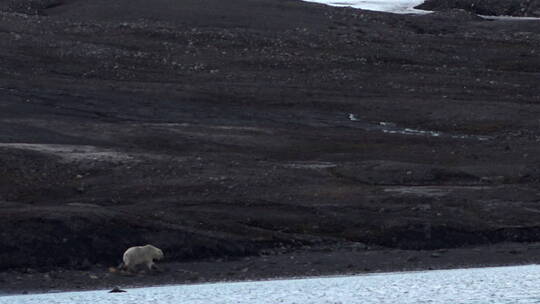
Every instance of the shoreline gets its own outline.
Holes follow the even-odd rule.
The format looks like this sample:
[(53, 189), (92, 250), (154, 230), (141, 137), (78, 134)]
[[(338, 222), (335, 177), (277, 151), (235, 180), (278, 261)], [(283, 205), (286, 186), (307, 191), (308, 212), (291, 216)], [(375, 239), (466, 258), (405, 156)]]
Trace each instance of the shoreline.
[[(161, 263), (162, 273), (141, 273), (130, 276), (110, 272), (104, 267), (94, 266), (87, 270), (63, 270), (59, 269), (46, 272), (16, 271), (0, 272), (0, 279), (2, 283), (1, 296), (99, 290), (107, 291), (117, 286), (122, 289), (151, 287), (171, 285), (227, 283), (251, 281), (265, 281), (343, 276), (368, 275), (386, 273), (414, 272), (423, 271), (532, 265), (540, 263), (540, 243), (508, 243), (486, 246), (437, 250), (424, 250), (420, 251), (387, 249), (381, 248), (366, 250), (337, 249), (321, 248), (309, 251), (296, 251), (277, 255), (248, 257), (226, 261), (215, 260), (209, 261), (197, 261), (181, 263)], [(9, 277), (15, 277), (14, 281), (9, 282)]]

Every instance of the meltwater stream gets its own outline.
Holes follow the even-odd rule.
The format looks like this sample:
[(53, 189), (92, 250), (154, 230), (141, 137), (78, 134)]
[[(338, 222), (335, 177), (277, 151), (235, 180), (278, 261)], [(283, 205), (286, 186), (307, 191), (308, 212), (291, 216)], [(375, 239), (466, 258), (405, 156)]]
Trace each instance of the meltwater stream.
[(0, 304), (66, 304), (70, 303), (115, 304), (141, 303), (180, 304), (211, 304), (215, 303), (230, 304), (275, 304), (279, 303), (316, 304), (356, 304), (410, 304), (432, 303), (437, 304), (456, 304), (463, 303), (494, 304), (540, 303), (540, 266), (536, 265), (523, 266), (428, 271), (422, 272), (388, 273), (365, 275), (251, 282), (205, 284), (195, 285), (182, 285), (127, 289), (127, 293), (109, 293), (105, 290), (94, 291), (10, 296), (0, 297)]

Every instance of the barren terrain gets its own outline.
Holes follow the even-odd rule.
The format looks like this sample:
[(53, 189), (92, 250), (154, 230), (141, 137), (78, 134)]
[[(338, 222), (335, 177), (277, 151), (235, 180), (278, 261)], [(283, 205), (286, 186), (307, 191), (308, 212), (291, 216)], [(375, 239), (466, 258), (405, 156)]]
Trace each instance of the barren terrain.
[[(149, 242), (163, 249), (169, 265), (215, 261), (199, 270), (220, 269), (220, 261), (265, 255), (277, 259), (299, 252), (315, 256), (321, 248), (345, 259), (346, 251), (377, 255), (369, 262), (379, 266), (392, 258), (392, 270), (409, 268), (405, 256), (430, 250), (478, 250), (483, 253), (466, 263), (457, 253), (442, 265), (429, 255), (418, 268), (536, 262), (532, 242), (540, 242), (540, 85), (540, 26), (538, 21), (489, 21), (458, 9), (421, 16), (397, 15), (311, 4), (293, 0), (170, 0), (0, 1), (0, 268), (6, 289), (75, 288), (69, 276), (55, 286), (40, 285), (21, 274), (98, 270), (117, 265), (125, 248)], [(319, 273), (343, 272), (339, 263), (323, 260), (308, 269), (328, 269)], [(79, 285), (83, 288), (97, 285), (87, 277)], [(275, 275), (261, 270), (244, 277)], [(16, 272), (25, 284), (11, 285)], [(502, 255), (492, 254), (493, 246), (503, 246)], [(354, 271), (377, 270), (360, 264)], [(531, 252), (526, 258), (516, 253)], [(294, 275), (310, 274), (305, 269)]]

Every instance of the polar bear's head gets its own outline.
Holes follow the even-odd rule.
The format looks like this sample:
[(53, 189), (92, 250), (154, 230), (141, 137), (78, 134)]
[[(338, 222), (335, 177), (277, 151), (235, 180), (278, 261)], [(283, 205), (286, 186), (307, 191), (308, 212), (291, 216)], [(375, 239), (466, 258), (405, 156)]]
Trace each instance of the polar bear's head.
[(163, 259), (164, 255), (162, 250), (152, 245), (148, 244), (148, 245), (144, 246), (150, 251), (152, 259), (159, 260)]
[(159, 260), (163, 259), (164, 255), (161, 249), (157, 249), (155, 259)]

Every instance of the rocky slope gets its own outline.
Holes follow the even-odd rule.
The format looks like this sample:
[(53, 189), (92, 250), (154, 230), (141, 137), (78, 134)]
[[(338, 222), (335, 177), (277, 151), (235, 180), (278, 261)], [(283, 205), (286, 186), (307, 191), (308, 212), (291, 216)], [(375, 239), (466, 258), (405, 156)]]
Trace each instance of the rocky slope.
[[(323, 246), (336, 248), (364, 244), (411, 250), (449, 248), (491, 243), (539, 241), (540, 213), (539, 103), (540, 31), (539, 23), (485, 21), (468, 14), (448, 12), (424, 16), (402, 16), (311, 4), (292, 0), (188, 0), (180, 2), (171, 0), (66, 1), (26, 11), (0, 1), (0, 181), (0, 269), (51, 268), (84, 268), (94, 264), (116, 265), (126, 247), (150, 242), (164, 249), (170, 261), (280, 253)], [(35, 7), (33, 0), (20, 7)]]

